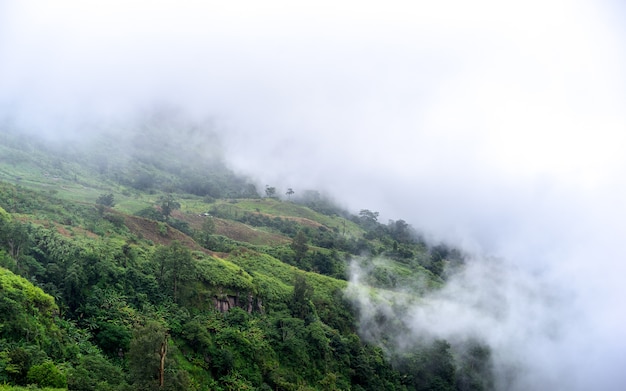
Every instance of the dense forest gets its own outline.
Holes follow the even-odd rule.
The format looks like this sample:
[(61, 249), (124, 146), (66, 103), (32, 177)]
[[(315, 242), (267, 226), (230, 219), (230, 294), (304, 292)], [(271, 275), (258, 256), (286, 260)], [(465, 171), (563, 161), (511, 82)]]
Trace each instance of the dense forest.
[[(369, 337), (353, 297), (355, 291), (381, 301), (390, 295), (408, 295), (402, 287), (419, 285), (418, 292), (440, 289), (450, 275), (468, 262), (462, 251), (442, 243), (429, 243), (405, 220), (379, 222), (379, 213), (368, 209), (348, 212), (316, 190), (264, 188), (230, 170), (220, 152), (219, 141), (208, 129), (155, 117), (123, 132), (101, 131), (91, 138), (56, 141), (15, 130), (7, 123), (0, 130), (0, 384), (0, 390), (24, 387), (82, 390), (492, 390), (490, 350), (477, 339), (461, 353), (444, 340), (399, 340), (404, 324), (392, 315), (403, 311), (401, 303), (376, 316), (376, 326), (387, 331), (388, 337), (374, 341)], [(357, 290), (349, 289), (351, 264), (369, 271)], [(403, 300), (419, 301), (419, 293)]]

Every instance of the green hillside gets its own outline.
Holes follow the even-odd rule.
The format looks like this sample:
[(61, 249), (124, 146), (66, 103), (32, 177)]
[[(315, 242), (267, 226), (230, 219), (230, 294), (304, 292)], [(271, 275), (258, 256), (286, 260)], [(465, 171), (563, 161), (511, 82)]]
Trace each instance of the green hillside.
[[(8, 386), (50, 387), (73, 390), (421, 390), (489, 389), (489, 381), (481, 368), (490, 355), (483, 352), (482, 361), (470, 367), (453, 355), (446, 341), (415, 347), (411, 353), (395, 354), (392, 346), (371, 346), (359, 333), (359, 315), (346, 289), (350, 262), (357, 262), (370, 271), (360, 291), (373, 296), (408, 295), (402, 288), (417, 283), (423, 292), (445, 285), (446, 269), (463, 266), (462, 253), (444, 245), (433, 246), (426, 244), (409, 224), (402, 220), (380, 224), (377, 213), (365, 209), (356, 214), (341, 209), (317, 192), (305, 191), (283, 198), (258, 191), (250, 180), (232, 173), (222, 161), (216, 139), (182, 123), (148, 123), (130, 135), (104, 134), (90, 140), (57, 143), (8, 129), (0, 129), (0, 302), (3, 307), (0, 334), (0, 382)], [(381, 318), (381, 327), (401, 327), (392, 320)]]

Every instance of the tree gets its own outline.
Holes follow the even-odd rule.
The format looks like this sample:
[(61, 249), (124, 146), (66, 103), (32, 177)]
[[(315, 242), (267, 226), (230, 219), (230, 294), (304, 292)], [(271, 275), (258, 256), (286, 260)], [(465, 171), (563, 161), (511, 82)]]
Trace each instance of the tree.
[(301, 260), (305, 255), (309, 248), (307, 244), (307, 237), (301, 229), (295, 236), (291, 243), (291, 247), (295, 253), (297, 260)]
[(377, 222), (378, 216), (379, 216), (379, 212), (373, 212), (367, 209), (364, 209), (360, 210), (359, 215), (362, 220), (367, 221)]
[(192, 279), (195, 271), (193, 260), (190, 250), (177, 241), (174, 241), (171, 245), (158, 247), (153, 258), (157, 266), (157, 277), (161, 285), (165, 288), (169, 290), (172, 295), (173, 300), (177, 303), (181, 283)]
[(418, 349), (414, 349), (402, 354), (396, 358), (396, 368), (404, 375), (403, 382), (412, 388), (417, 391), (429, 391), (433, 390), (442, 391), (451, 391), (455, 389), (456, 383), (455, 375), (456, 368), (452, 354), (450, 344), (444, 340), (436, 340), (431, 344)]
[(494, 389), (494, 381), (491, 352), (489, 347), (475, 340), (470, 340), (458, 355), (457, 359), (460, 365), (457, 371), (456, 382), (456, 389), (459, 391), (467, 391), (490, 390)]
[(108, 207), (113, 207), (115, 204), (114, 195), (111, 193), (107, 194), (104, 194), (100, 195), (96, 201), (96, 204)]
[(180, 208), (180, 203), (175, 200), (172, 194), (168, 194), (160, 198), (161, 205), (161, 213), (165, 221), (167, 221), (172, 211)]
[(311, 313), (313, 309), (313, 305), (311, 301), (314, 291), (313, 287), (309, 285), (303, 273), (297, 273), (295, 276), (293, 292), (290, 305), (293, 316), (302, 319), (306, 319)]
[(401, 243), (407, 243), (414, 242), (414, 238), (416, 234), (413, 228), (403, 220), (401, 219), (396, 221), (390, 220), (388, 225), (391, 237), (395, 240)]
[(167, 343), (167, 331), (161, 323), (154, 321), (148, 321), (145, 325), (137, 327), (133, 333), (128, 354), (130, 375), (136, 389), (141, 390), (155, 390), (161, 388), (165, 380), (164, 372), (165, 366), (165, 359), (167, 351), (164, 347)]
[(147, 320), (145, 325), (140, 325), (135, 328), (127, 357), (128, 357), (130, 380), (133, 384), (133, 390), (144, 391), (172, 391), (185, 390), (194, 391), (198, 389), (190, 380), (189, 373), (180, 367), (176, 359), (181, 354), (169, 337), (169, 330), (160, 322), (153, 320)]
[(287, 193), (286, 191), (286, 195), (288, 196), (289, 200), (291, 196), (295, 193), (292, 188), (288, 188)]
[(196, 231), (195, 236), (196, 241), (207, 249), (211, 241), (211, 237), (215, 232), (216, 227), (215, 226), (215, 222), (212, 216), (206, 216), (204, 220), (200, 231)]
[(63, 283), (64, 292), (67, 304), (72, 311), (76, 310), (81, 303), (84, 297), (84, 291), (86, 287), (86, 277), (83, 269), (79, 262), (72, 259), (65, 272)]
[(267, 197), (270, 198), (274, 198), (276, 193), (276, 189), (275, 187), (271, 187), (267, 185), (266, 184), (265, 192)]
[(22, 269), (22, 261), (32, 244), (31, 226), (28, 226), (18, 221), (0, 219), (0, 245), (5, 247), (9, 255), (15, 262), (18, 269)]
[(362, 209), (359, 213), (359, 220), (362, 226), (367, 230), (373, 230), (377, 228), (379, 224), (378, 225), (378, 220), (379, 212), (373, 212), (367, 209)]
[(330, 254), (319, 252), (315, 252), (312, 256), (312, 261), (314, 269), (319, 273), (330, 276), (334, 276), (337, 271), (337, 264), (341, 263), (340, 262), (336, 250), (333, 249)]

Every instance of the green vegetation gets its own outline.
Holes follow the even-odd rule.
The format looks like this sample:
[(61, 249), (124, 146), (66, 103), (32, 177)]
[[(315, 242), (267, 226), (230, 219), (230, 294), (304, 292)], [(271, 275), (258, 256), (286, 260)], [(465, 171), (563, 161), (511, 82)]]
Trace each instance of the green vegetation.
[[(7, 384), (0, 384), (0, 391), (31, 391), (34, 389), (31, 387), (27, 387), (15, 386)], [(42, 387), (38, 387), (37, 390), (42, 391), (64, 391), (67, 389), (65, 388), (58, 388)]]
[[(369, 294), (404, 294), (402, 287), (418, 283), (422, 290), (436, 289), (445, 282), (447, 269), (464, 265), (461, 252), (443, 245), (429, 247), (403, 219), (381, 224), (375, 211), (363, 210), (356, 216), (342, 210), (315, 192), (287, 191), (288, 200), (279, 200), (276, 189), (268, 186), (263, 199), (246, 179), (237, 176), (195, 144), (172, 136), (152, 122), (129, 139), (99, 138), (96, 149), (89, 142), (66, 150), (7, 130), (1, 135), (0, 182), (0, 384), (0, 390), (18, 390), (29, 385), (43, 389), (106, 390), (489, 390), (489, 350), (477, 343), (462, 356), (455, 357), (446, 341), (414, 345), (409, 352), (393, 353), (391, 345), (380, 347), (366, 343), (358, 333), (358, 313), (346, 295), (348, 262), (357, 260), (370, 271), (367, 281)], [(190, 140), (207, 140), (183, 124), (166, 122), (166, 128), (179, 127)], [(379, 325), (396, 331), (394, 320), (381, 317)]]

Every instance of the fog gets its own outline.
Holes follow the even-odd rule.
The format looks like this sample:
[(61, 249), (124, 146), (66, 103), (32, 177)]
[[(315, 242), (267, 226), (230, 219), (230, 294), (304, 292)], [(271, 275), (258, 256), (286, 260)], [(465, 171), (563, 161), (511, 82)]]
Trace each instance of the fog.
[[(363, 208), (379, 211), (383, 219), (404, 219), (434, 240), (446, 240), (476, 255), (468, 271), (406, 316), (416, 332), (454, 339), (465, 332), (481, 334), (492, 347), (497, 368), (509, 368), (514, 361), (519, 372), (511, 384), (499, 383), (502, 389), (613, 390), (626, 389), (626, 314), (623, 310), (626, 230), (626, 110), (626, 29), (626, 9), (618, 1), (528, 1), (513, 5), (498, 1), (386, 2), (110, 1), (57, 1), (53, 3), (27, 1), (0, 1), (0, 114), (24, 129), (56, 137), (95, 132), (105, 126), (112, 127), (156, 105), (174, 105), (195, 121), (210, 121), (221, 138), (230, 166), (264, 184), (298, 190), (313, 188), (327, 192), (353, 211)], [(493, 304), (507, 309), (502, 317), (477, 309)]]

